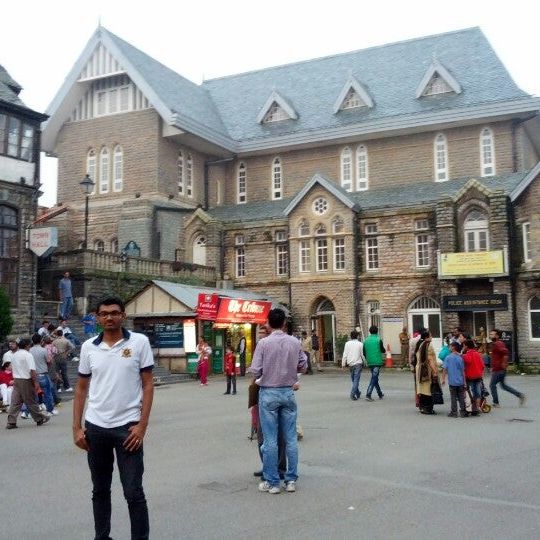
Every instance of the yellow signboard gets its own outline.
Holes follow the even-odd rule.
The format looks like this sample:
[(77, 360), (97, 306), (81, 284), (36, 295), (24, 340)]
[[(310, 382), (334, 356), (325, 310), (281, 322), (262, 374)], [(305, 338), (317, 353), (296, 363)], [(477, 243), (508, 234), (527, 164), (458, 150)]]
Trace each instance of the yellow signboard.
[(475, 252), (445, 253), (441, 253), (440, 258), (440, 269), (439, 273), (440, 277), (451, 276), (481, 276), (504, 275), (506, 274), (504, 253), (501, 249), (497, 251)]

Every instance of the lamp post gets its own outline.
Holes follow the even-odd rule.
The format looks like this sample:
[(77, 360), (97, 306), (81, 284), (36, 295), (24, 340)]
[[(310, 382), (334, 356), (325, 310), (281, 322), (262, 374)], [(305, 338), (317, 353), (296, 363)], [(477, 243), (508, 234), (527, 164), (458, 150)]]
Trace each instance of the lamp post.
[(83, 249), (87, 250), (88, 238), (88, 233), (89, 211), (89, 196), (93, 191), (95, 184), (87, 173), (84, 178), (80, 183), (82, 187), (85, 194), (85, 223), (84, 238)]

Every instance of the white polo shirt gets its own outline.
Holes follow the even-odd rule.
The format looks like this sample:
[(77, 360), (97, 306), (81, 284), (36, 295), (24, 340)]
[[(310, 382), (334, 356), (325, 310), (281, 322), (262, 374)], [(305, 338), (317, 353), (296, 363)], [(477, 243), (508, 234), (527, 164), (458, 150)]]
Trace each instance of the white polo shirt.
[(27, 350), (23, 349), (18, 349), (16, 352), (12, 353), (11, 359), (12, 373), (14, 379), (31, 379), (31, 371), (36, 369), (34, 358)]
[(154, 360), (149, 341), (145, 335), (123, 329), (123, 338), (111, 347), (102, 341), (102, 334), (96, 338), (91, 338), (82, 344), (79, 366), (79, 376), (86, 377), (91, 377), (88, 400), (85, 417), (88, 422), (104, 428), (112, 428), (139, 421), (142, 393), (141, 372), (153, 369)]

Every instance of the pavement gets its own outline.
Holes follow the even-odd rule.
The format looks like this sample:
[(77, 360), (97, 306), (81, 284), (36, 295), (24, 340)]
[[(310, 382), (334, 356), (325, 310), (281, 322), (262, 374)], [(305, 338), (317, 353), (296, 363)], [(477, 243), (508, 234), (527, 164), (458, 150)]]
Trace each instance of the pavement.
[[(501, 391), (501, 408), (476, 418), (447, 418), (449, 395), (445, 387), (446, 404), (438, 407), (438, 416), (419, 415), (414, 407), (411, 373), (397, 371), (380, 376), (385, 398), (371, 403), (363, 400), (368, 373), (361, 374), (362, 399), (353, 403), (348, 397), (351, 382), (347, 373), (335, 372), (304, 376), (297, 396), (304, 438), (300, 443), (298, 492), (273, 495), (258, 492), (253, 472), (260, 468), (256, 443), (249, 440), (250, 418), (247, 408), (247, 379), (240, 379), (238, 396), (224, 396), (225, 383), (222, 377), (212, 377), (207, 388), (192, 382), (156, 388), (150, 428), (145, 441), (145, 487), (151, 518), (151, 539), (235, 539), (289, 537), (300, 539), (430, 539), (540, 539), (540, 470), (538, 463), (540, 440), (540, 376), (510, 376), (507, 382), (528, 394), (526, 406), (520, 408), (516, 397)], [(1, 425), (2, 480), (0, 489), (0, 539), (93, 539), (90, 480), (84, 452), (73, 446), (71, 439), (71, 402), (63, 403), (59, 415), (40, 428), (30, 420), (18, 420), (19, 430), (6, 431)], [(129, 539), (129, 518), (116, 472), (113, 487), (112, 537), (116, 540)]]

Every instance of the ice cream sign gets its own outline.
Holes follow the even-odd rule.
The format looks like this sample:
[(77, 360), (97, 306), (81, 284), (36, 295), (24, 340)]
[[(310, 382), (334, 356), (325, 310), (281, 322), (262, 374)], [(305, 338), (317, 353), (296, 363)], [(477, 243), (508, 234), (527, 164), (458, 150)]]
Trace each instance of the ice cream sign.
[(58, 246), (58, 235), (56, 227), (50, 227), (44, 228), (38, 228), (30, 229), (28, 233), (28, 248), (35, 254), (40, 257), (44, 257), (50, 255)]
[(262, 324), (266, 323), (269, 312), (271, 308), (271, 302), (225, 298), (221, 298), (219, 308), (215, 322), (248, 322), (258, 324)]

